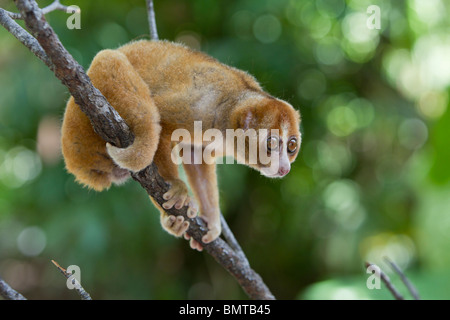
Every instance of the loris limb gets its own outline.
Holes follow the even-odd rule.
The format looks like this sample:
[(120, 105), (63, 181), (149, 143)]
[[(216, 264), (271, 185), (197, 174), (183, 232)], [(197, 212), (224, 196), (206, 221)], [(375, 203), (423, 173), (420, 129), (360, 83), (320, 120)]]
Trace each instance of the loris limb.
[(153, 201), (159, 210), (161, 215), (161, 224), (164, 229), (171, 234), (179, 237), (189, 228), (189, 222), (183, 220), (185, 219), (181, 216), (176, 217), (172, 215), (168, 215), (164, 209), (170, 209), (174, 207), (180, 209), (185, 206), (188, 207), (187, 214), (188, 218), (192, 218), (196, 216), (198, 211), (197, 206), (193, 199), (189, 195), (189, 191), (187, 185), (179, 178), (178, 167), (171, 159), (172, 143), (170, 139), (171, 131), (166, 129), (167, 127), (163, 126), (161, 137), (158, 148), (154, 158), (154, 162), (161, 176), (166, 182), (170, 184), (170, 189), (163, 195), (163, 199), (167, 201), (162, 204), (162, 208)]
[(152, 161), (157, 148), (161, 128), (159, 122), (159, 112), (151, 98), (149, 88), (130, 63), (124, 54), (116, 50), (103, 50), (96, 55), (88, 71), (92, 83), (96, 86), (125, 121), (135, 135), (134, 143), (127, 148), (120, 149), (105, 143), (94, 131), (88, 118), (75, 103), (73, 97), (69, 100), (66, 110), (62, 130), (62, 149), (64, 156), (67, 170), (75, 175), (78, 182), (98, 191), (109, 188), (112, 182), (119, 183), (124, 181), (128, 176), (128, 170), (136, 172), (148, 166)]
[[(219, 198), (217, 185), (216, 164), (200, 163), (202, 164), (183, 164), (187, 176), (192, 190), (200, 206), (200, 217), (207, 223), (208, 231), (202, 238), (202, 242), (206, 244), (211, 242), (217, 238), (221, 232)], [(202, 245), (185, 233), (185, 239), (190, 240), (190, 244), (193, 249), (202, 250)]]

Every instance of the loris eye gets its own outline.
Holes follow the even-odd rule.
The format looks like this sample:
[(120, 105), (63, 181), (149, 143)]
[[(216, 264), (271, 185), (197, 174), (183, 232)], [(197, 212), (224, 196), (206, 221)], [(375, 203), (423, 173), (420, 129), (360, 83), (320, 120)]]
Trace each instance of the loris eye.
[(288, 152), (293, 153), (296, 151), (297, 147), (297, 139), (295, 138), (293, 138), (289, 140), (287, 147)]
[(270, 151), (278, 149), (279, 145), (279, 139), (277, 138), (278, 137), (272, 136), (267, 139), (267, 149)]

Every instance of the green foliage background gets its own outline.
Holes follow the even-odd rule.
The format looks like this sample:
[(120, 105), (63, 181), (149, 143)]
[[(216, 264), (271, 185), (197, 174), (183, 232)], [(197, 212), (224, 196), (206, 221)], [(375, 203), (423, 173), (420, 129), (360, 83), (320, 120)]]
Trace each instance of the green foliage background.
[[(391, 299), (386, 289), (368, 290), (364, 261), (378, 263), (398, 285), (398, 280), (382, 260), (386, 255), (404, 269), (425, 299), (448, 299), (450, 275), (450, 168), (449, 127), (450, 43), (449, 2), (442, 0), (362, 0), (226, 0), (154, 0), (160, 38), (182, 42), (208, 53), (223, 62), (248, 71), (257, 78), (268, 92), (288, 101), (302, 111), (303, 150), (285, 179), (270, 180), (244, 166), (223, 164), (218, 168), (222, 210), (254, 268), (263, 278), (279, 299)], [(190, 250), (186, 241), (171, 237), (161, 229), (158, 216), (143, 190), (134, 182), (99, 193), (82, 189), (65, 170), (55, 139), (69, 94), (48, 69), (10, 34), (0, 28), (0, 276), (30, 299), (77, 299), (76, 294), (66, 288), (65, 281), (49, 261), (53, 258), (63, 266), (80, 265), (82, 283), (95, 299), (240, 299), (246, 297), (234, 280), (206, 254)], [(63, 4), (77, 4), (82, 10), (80, 31), (66, 28), (67, 13), (53, 12), (46, 16), (65, 46), (86, 69), (98, 50), (117, 47), (133, 39), (148, 38), (148, 26), (144, 0), (121, 1), (113, 0), (72, 0)], [(368, 29), (369, 5), (378, 5), (381, 10), (381, 30)], [(0, 0), (0, 7), (14, 11), (13, 1)], [(51, 2), (39, 1), (41, 8)]]

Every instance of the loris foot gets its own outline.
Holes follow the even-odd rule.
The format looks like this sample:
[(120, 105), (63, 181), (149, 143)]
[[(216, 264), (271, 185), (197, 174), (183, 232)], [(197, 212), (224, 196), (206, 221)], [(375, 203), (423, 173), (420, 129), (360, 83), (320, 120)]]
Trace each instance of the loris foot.
[(165, 209), (170, 209), (175, 206), (176, 209), (180, 209), (184, 206), (188, 206), (187, 215), (190, 219), (196, 216), (198, 211), (195, 201), (189, 197), (188, 193), (188, 189), (185, 183), (182, 180), (176, 179), (169, 182), (171, 186), (169, 190), (163, 195), (163, 199), (167, 201), (161, 205)]
[(193, 238), (189, 235), (186, 233), (184, 233), (184, 238), (189, 241), (190, 241), (190, 247), (195, 250), (197, 250), (201, 252), (203, 250), (203, 246)]
[(177, 237), (181, 236), (186, 232), (189, 227), (189, 222), (184, 220), (184, 216), (179, 216), (169, 215), (166, 213), (162, 213), (161, 216), (161, 224), (164, 229), (169, 233)]
[(206, 222), (208, 227), (208, 231), (202, 238), (202, 242), (206, 244), (211, 242), (213, 241), (220, 236), (221, 232), (220, 213), (216, 213), (216, 214), (207, 215), (205, 214), (200, 217)]
[[(206, 244), (211, 242), (218, 238), (220, 236), (221, 232), (221, 228), (220, 219), (215, 219), (216, 214), (211, 216), (201, 216), (201, 217), (207, 224), (209, 230), (208, 231), (202, 238), (202, 242)], [(190, 241), (190, 247), (195, 250), (202, 251), (204, 246), (186, 233), (184, 233), (184, 238), (189, 241)], [(214, 217), (213, 219), (211, 218)]]
[[(170, 209), (175, 206), (176, 209), (180, 209), (184, 206), (188, 206), (187, 213), (188, 218), (192, 218), (196, 217), (198, 210), (197, 206), (194, 200), (189, 197), (187, 187), (183, 181), (177, 179), (170, 181), (171, 186), (168, 192), (163, 195), (164, 200), (168, 200), (161, 205), (165, 209)], [(186, 221), (183, 216), (179, 216), (169, 215), (165, 212), (161, 212), (161, 223), (164, 229), (169, 233), (175, 236), (180, 237), (185, 233), (189, 226), (189, 221)]]

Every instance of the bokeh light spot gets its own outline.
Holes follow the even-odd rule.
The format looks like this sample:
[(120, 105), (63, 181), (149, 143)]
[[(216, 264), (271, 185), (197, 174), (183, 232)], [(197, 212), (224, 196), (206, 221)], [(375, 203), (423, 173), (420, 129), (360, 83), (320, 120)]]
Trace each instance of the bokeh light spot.
[(257, 18), (253, 25), (253, 29), (254, 35), (256, 39), (263, 43), (272, 43), (276, 41), (280, 36), (282, 32), (282, 27), (280, 22), (276, 16), (270, 14), (266, 14)]
[(356, 130), (358, 126), (357, 117), (355, 113), (352, 109), (347, 106), (338, 106), (330, 111), (327, 117), (327, 124), (330, 131), (335, 135), (341, 137), (348, 136)]
[(40, 254), (45, 248), (46, 244), (46, 236), (42, 229), (36, 226), (32, 226), (34, 227), (29, 227), (24, 229), (19, 235), (17, 239), (17, 244), (20, 252), (27, 256), (36, 256)]

